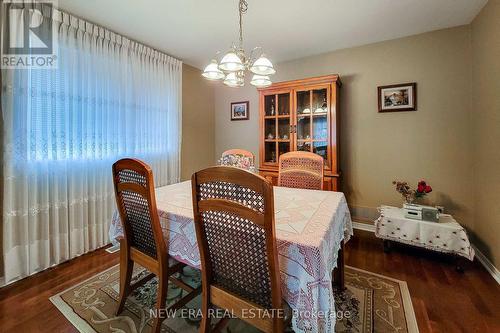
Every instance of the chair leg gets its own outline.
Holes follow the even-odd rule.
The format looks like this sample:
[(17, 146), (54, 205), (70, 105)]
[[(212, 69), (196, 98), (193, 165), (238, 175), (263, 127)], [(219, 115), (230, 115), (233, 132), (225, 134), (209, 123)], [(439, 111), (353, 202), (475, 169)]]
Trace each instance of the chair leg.
[(273, 318), (273, 332), (278, 333), (283, 333), (284, 331), (284, 324), (283, 319), (279, 318), (275, 318), (274, 320)]
[(205, 292), (203, 292), (202, 299), (202, 318), (201, 320), (199, 332), (202, 333), (209, 333), (210, 331), (210, 327), (211, 321), (208, 313), (209, 309), (208, 294), (207, 296)]
[(222, 331), (221, 330), (229, 323), (230, 318), (226, 318), (228, 317), (218, 320), (220, 321), (216, 323), (211, 332), (213, 333), (217, 333)]
[(160, 315), (165, 312), (160, 310), (165, 309), (166, 301), (168, 286), (168, 279), (163, 278), (161, 275), (158, 278), (158, 282), (157, 303), (156, 307), (157, 311), (157, 316), (154, 321), (153, 328), (152, 332), (157, 333), (161, 332), (160, 331), (162, 322), (166, 318), (160, 318)]
[(130, 286), (133, 269), (133, 261), (129, 260), (127, 255), (125, 251), (121, 250), (120, 267), (120, 296), (118, 308), (117, 307), (116, 315), (120, 314), (123, 310), (125, 305), (126, 299), (130, 292), (131, 291)]

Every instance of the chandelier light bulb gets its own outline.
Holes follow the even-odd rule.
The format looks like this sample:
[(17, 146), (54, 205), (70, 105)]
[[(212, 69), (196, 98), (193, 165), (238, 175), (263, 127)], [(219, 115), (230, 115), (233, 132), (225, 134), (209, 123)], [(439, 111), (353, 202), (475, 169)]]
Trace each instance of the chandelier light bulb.
[(250, 71), (258, 75), (271, 75), (276, 73), (276, 72), (270, 60), (263, 54), (261, 57), (256, 60), (250, 68)]
[(209, 80), (218, 80), (222, 79), (226, 76), (225, 75), (218, 67), (218, 65), (216, 59), (212, 60), (210, 64), (206, 66), (202, 74), (202, 76)]
[(230, 87), (240, 87), (244, 85), (244, 78), (243, 76), (239, 76), (238, 77), (237, 72), (232, 72), (228, 74), (223, 82), (226, 85)]
[(254, 74), (250, 83), (258, 88), (262, 88), (270, 86), (272, 83), (269, 77), (269, 76), (258, 75), (256, 73), (255, 76)]
[(237, 54), (231, 51), (230, 51), (222, 58), (219, 65), (219, 69), (223, 71), (229, 72), (233, 72), (240, 71), (245, 69), (245, 67), (240, 58)]

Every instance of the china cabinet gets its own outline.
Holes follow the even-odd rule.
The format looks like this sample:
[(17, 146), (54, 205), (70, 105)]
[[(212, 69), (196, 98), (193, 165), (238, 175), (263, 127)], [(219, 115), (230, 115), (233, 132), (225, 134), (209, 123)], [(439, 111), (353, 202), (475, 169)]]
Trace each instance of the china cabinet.
[(338, 191), (340, 173), (339, 166), (339, 131), (340, 117), (339, 108), (340, 104), (339, 95), (341, 83), (338, 75), (329, 75), (319, 77), (276, 83), (266, 88), (259, 89), (260, 138), (260, 159), (259, 173), (276, 184), (278, 175), (278, 159), (281, 154), (292, 151), (311, 151), (323, 157), (325, 170), (324, 189)]

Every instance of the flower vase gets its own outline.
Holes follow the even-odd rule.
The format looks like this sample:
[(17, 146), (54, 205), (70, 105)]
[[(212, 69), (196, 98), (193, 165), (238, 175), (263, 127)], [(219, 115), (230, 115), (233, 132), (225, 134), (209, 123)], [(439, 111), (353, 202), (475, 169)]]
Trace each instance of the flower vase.
[(416, 198), (416, 197), (414, 193), (410, 193), (405, 196), (405, 203), (408, 204), (413, 204)]

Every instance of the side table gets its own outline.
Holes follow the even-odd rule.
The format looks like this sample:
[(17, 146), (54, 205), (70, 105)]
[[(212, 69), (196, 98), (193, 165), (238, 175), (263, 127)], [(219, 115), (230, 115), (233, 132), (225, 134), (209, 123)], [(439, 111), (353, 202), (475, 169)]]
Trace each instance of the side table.
[[(439, 222), (431, 222), (406, 218), (402, 208), (387, 206), (382, 206), (379, 208), (380, 216), (375, 222), (375, 236), (384, 240), (384, 251), (390, 251), (390, 242), (396, 242), (418, 247), (425, 248), (429, 250), (456, 255), (458, 258), (462, 257), (472, 261), (474, 257), (474, 250), (471, 245), (466, 231), (451, 215), (441, 214)], [(457, 271), (463, 271), (462, 265), (457, 263)]]

